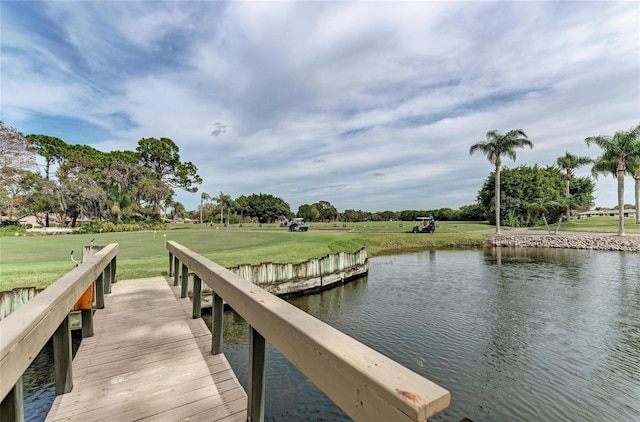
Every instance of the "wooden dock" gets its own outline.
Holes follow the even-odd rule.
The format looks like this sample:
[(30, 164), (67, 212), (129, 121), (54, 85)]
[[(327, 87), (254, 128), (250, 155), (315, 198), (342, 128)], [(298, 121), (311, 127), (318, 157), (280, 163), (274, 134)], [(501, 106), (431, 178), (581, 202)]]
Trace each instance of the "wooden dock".
[(223, 354), (211, 355), (211, 334), (201, 318), (193, 319), (191, 300), (180, 298), (180, 287), (173, 287), (173, 279), (151, 278), (123, 281), (113, 284), (111, 294), (105, 296), (105, 308), (97, 311), (94, 317), (94, 337), (84, 338), (73, 361), (73, 391), (56, 398), (46, 421), (95, 421), (106, 420), (129, 421), (147, 420), (162, 421), (247, 421), (247, 396)]

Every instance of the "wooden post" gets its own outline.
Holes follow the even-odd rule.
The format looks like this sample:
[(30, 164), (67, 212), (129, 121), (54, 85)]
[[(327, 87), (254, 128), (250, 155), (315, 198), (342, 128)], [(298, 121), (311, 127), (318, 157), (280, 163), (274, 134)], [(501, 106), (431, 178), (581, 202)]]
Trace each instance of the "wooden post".
[[(111, 267), (111, 282), (112, 284), (117, 282), (116, 275), (117, 261), (117, 257), (114, 257), (111, 262), (110, 269)], [(109, 293), (111, 293), (111, 287), (109, 287)]]
[(86, 310), (84, 308), (81, 312), (82, 327), (81, 332), (82, 338), (86, 338), (94, 336), (93, 317), (93, 310), (91, 309)]
[(193, 275), (193, 318), (195, 319), (201, 317), (201, 280), (195, 272)]
[(182, 266), (181, 289), (181, 298), (185, 298), (187, 297), (188, 289), (188, 276), (189, 272), (187, 266), (183, 262)]
[(104, 280), (103, 282), (104, 294), (109, 294), (111, 290), (111, 274), (112, 274), (110, 266), (112, 266), (110, 262), (105, 268), (103, 274), (104, 274), (103, 278)]
[(12, 389), (2, 401), (0, 405), (0, 420), (7, 421), (24, 422), (24, 413), (23, 390), (23, 379), (21, 376)]
[(68, 315), (61, 323), (53, 335), (55, 378), (55, 383), (56, 395), (61, 395), (69, 392), (73, 389), (72, 376), (72, 354), (71, 333)]
[(174, 257), (174, 267), (173, 265), (174, 271), (174, 286), (178, 286), (179, 284), (179, 259), (176, 257)]
[(96, 309), (103, 309), (104, 307), (104, 270), (98, 277), (98, 278), (95, 283), (96, 299)]
[(252, 326), (250, 328), (249, 363), (248, 386), (248, 395), (247, 418), (248, 422), (264, 422), (265, 371), (265, 339)]
[(218, 354), (222, 353), (223, 343), (223, 299), (218, 295), (214, 291), (213, 295), (212, 312), (212, 354)]
[(169, 277), (172, 277), (173, 275), (173, 255), (170, 251), (169, 253), (169, 269), (168, 273)]

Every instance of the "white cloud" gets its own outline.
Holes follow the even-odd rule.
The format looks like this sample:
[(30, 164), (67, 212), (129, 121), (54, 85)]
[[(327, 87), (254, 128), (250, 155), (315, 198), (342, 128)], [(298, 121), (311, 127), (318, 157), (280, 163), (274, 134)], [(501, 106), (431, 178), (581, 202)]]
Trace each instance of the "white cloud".
[[(491, 166), (482, 156), (469, 157), (468, 148), (489, 130), (525, 129), (536, 147), (518, 152), (517, 164), (549, 165), (566, 150), (595, 157), (600, 152), (583, 144), (586, 136), (611, 133), (638, 124), (640, 114), (639, 5), (634, 3), (496, 2), (93, 2), (49, 3), (40, 11), (13, 3), (2, 16), (2, 112), (10, 123), (26, 132), (39, 125), (38, 116), (73, 118), (99, 129), (96, 136), (62, 126), (53, 135), (107, 149), (134, 149), (140, 137), (171, 137), (180, 147), (182, 159), (194, 162), (205, 182), (200, 190), (213, 194), (222, 191), (235, 196), (262, 191), (283, 197), (296, 210), (298, 205), (327, 199), (340, 209), (359, 208), (370, 210), (451, 207), (472, 203)], [(599, 206), (615, 204), (615, 180), (598, 180)], [(188, 208), (196, 208), (199, 195), (178, 195)]]

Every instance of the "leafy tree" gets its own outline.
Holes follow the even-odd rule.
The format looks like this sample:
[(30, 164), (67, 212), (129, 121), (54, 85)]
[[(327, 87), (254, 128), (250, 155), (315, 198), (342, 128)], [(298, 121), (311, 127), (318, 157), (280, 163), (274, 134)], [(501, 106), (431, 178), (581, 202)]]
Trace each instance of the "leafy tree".
[(258, 218), (260, 223), (265, 223), (275, 221), (282, 217), (282, 216), (291, 215), (290, 205), (280, 198), (272, 195), (259, 193), (249, 195), (246, 200), (246, 208), (245, 212), (247, 216)]
[(56, 173), (58, 183), (54, 190), (54, 194), (58, 202), (58, 213), (62, 215), (62, 219), (71, 216), (73, 225), (81, 213), (89, 217), (100, 219), (108, 219), (112, 217), (111, 209), (114, 204), (122, 211), (119, 203), (113, 203), (109, 196), (110, 187), (108, 177), (110, 173), (108, 169), (109, 164), (108, 155), (88, 145), (70, 145), (65, 149), (63, 159)]
[[(556, 163), (560, 169), (565, 170), (566, 188), (566, 193), (565, 197), (568, 198), (571, 196), (570, 188), (570, 184), (571, 180), (574, 176), (574, 171), (579, 167), (592, 163), (594, 161), (590, 158), (585, 156), (581, 157), (570, 153), (566, 151), (564, 156), (558, 157)], [(567, 211), (567, 219), (569, 219), (571, 215), (571, 211), (569, 208)]]
[(381, 222), (382, 221), (395, 221), (399, 219), (399, 214), (398, 212), (390, 211), (383, 211), (375, 213), (380, 217)]
[(322, 200), (314, 204), (319, 213), (319, 219), (325, 221), (332, 221), (336, 219), (338, 215), (337, 209), (327, 201)]
[(141, 209), (141, 202), (140, 187), (142, 179), (151, 179), (151, 174), (149, 169), (136, 163), (134, 164), (117, 160), (111, 162), (109, 168), (104, 171), (104, 176), (103, 185), (113, 206), (120, 207), (122, 218), (130, 218)]
[[(44, 176), (47, 181), (51, 180), (51, 167), (55, 164), (61, 164), (67, 155), (70, 146), (64, 141), (56, 137), (40, 134), (30, 134), (28, 137), (38, 154), (45, 159)], [(50, 210), (41, 209), (45, 204), (54, 202), (38, 200), (40, 211), (45, 213), (45, 227), (50, 227), (49, 214)], [(53, 195), (53, 184), (47, 184), (51, 190), (48, 194)], [(41, 192), (37, 195), (46, 195), (47, 192)]]
[(190, 162), (184, 162), (180, 161), (179, 148), (170, 138), (143, 138), (138, 143), (136, 150), (139, 155), (140, 164), (151, 169), (151, 173), (155, 179), (168, 187), (168, 189), (156, 190), (157, 195), (154, 200), (154, 205), (159, 212), (161, 202), (172, 188), (182, 189), (188, 192), (195, 193), (198, 189), (193, 185), (202, 183), (202, 179), (198, 176), (196, 166)]
[(480, 141), (471, 146), (469, 152), (471, 156), (477, 151), (481, 152), (491, 163), (495, 165), (495, 196), (494, 205), (495, 207), (496, 233), (500, 235), (500, 187), (501, 185), (500, 180), (501, 166), (502, 164), (501, 157), (506, 156), (515, 161), (516, 157), (515, 148), (534, 147), (523, 130), (518, 129), (502, 134), (496, 130), (490, 131), (486, 133), (486, 141)]
[(39, 134), (29, 134), (28, 138), (34, 147), (38, 155), (39, 155), (45, 159), (45, 166), (44, 171), (46, 180), (50, 180), (51, 166), (62, 161), (66, 155), (67, 150), (69, 146), (67, 143), (60, 139), (55, 137)]
[(367, 213), (361, 210), (357, 210), (349, 209), (344, 211), (342, 215), (343, 220), (348, 222), (365, 221), (366, 221), (367, 217), (366, 218)]
[[(504, 214), (507, 218), (507, 222), (513, 226), (523, 226), (532, 224), (529, 206), (539, 198), (560, 203), (565, 200), (565, 174), (555, 166), (540, 167), (536, 166), (521, 166), (514, 169), (506, 168), (502, 169), (502, 199)], [(590, 177), (574, 177), (572, 185), (572, 193), (571, 200), (575, 205), (576, 209), (589, 209), (593, 204), (593, 194), (595, 187), (593, 181)], [(495, 173), (492, 172), (486, 180), (478, 194), (478, 204), (488, 210), (495, 196)], [(547, 217), (549, 221), (555, 221), (563, 212), (558, 206), (548, 210)], [(492, 215), (488, 215), (491, 224)]]
[(24, 212), (35, 216), (37, 221), (40, 225), (44, 225), (45, 221), (41, 217), (47, 213), (52, 211), (56, 208), (56, 203), (55, 199), (51, 193), (53, 189), (53, 182), (44, 178), (38, 173), (29, 172), (20, 182), (23, 186), (26, 192), (24, 206)]
[(313, 222), (318, 221), (321, 217), (320, 212), (315, 204), (311, 205), (307, 204), (304, 204), (299, 206), (296, 216), (300, 218), (304, 218), (306, 221)]
[(24, 203), (26, 194), (30, 191), (30, 187), (34, 184), (30, 181), (38, 174), (32, 172), (32, 171), (20, 168), (6, 167), (2, 172), (2, 206), (7, 209), (8, 220), (12, 220), (17, 209)]
[(434, 211), (429, 214), (433, 214), (435, 219), (442, 221), (453, 221), (458, 220), (459, 213), (458, 211), (451, 208), (441, 208), (437, 210)]
[(480, 204), (475, 204), (465, 205), (460, 207), (458, 216), (461, 221), (482, 221), (487, 220), (486, 214), (487, 212), (486, 208)]
[[(627, 170), (627, 160), (633, 160), (640, 156), (640, 123), (639, 125), (627, 131), (618, 131), (612, 136), (604, 135), (589, 137), (584, 140), (588, 145), (595, 144), (603, 150), (602, 154), (595, 160), (597, 164), (593, 167), (604, 169), (606, 174), (610, 168), (608, 165), (612, 162), (617, 162), (616, 171), (616, 175), (618, 183), (618, 188), (619, 224), (618, 236), (625, 236), (624, 223), (624, 177)], [(596, 170), (596, 174), (600, 172)]]
[(402, 210), (400, 214), (400, 219), (403, 221), (411, 221), (415, 220), (417, 216), (423, 216), (422, 211), (414, 210)]

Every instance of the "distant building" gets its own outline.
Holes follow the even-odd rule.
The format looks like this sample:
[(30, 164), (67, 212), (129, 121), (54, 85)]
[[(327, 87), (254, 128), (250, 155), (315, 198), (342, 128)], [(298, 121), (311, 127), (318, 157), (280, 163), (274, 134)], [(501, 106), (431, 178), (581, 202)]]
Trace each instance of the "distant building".
[[(582, 219), (592, 217), (606, 216), (610, 216), (617, 217), (619, 214), (619, 210), (592, 210), (594, 211), (589, 211), (578, 213), (577, 216), (578, 219)], [(624, 210), (624, 218), (628, 217), (635, 218), (636, 214), (636, 210), (631, 208)]]

